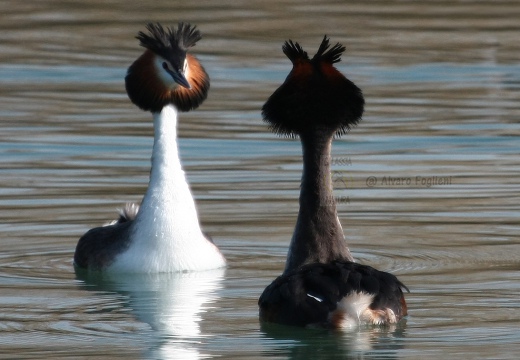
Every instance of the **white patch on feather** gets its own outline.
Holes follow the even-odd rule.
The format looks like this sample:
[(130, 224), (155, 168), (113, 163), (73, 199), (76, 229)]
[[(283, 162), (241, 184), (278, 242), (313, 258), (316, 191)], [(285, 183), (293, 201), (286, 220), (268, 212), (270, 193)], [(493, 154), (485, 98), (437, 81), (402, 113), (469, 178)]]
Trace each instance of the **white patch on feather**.
[(135, 203), (127, 203), (123, 209), (119, 209), (119, 215), (129, 220), (134, 220), (136, 217), (139, 210), (139, 205)]
[(321, 303), (322, 301), (323, 303), (323, 299), (320, 298), (309, 294), (305, 294), (309, 297), (312, 298)]
[[(123, 209), (117, 209), (118, 211), (119, 216), (127, 219), (128, 220), (134, 220), (137, 215), (139, 209), (139, 205), (135, 203), (127, 203)], [(119, 219), (116, 219), (104, 224), (103, 226), (110, 226), (115, 224), (119, 222)]]
[(334, 327), (341, 328), (352, 328), (361, 325), (387, 325), (397, 323), (398, 319), (392, 309), (388, 308), (372, 310), (369, 307), (376, 295), (363, 292), (355, 292), (346, 296), (339, 301), (335, 310), (329, 314), (329, 321)]
[(380, 325), (395, 324), (398, 320), (395, 314), (391, 308), (385, 308), (387, 309), (372, 310), (368, 309), (363, 316), (366, 318), (366, 322), (375, 325)]
[(342, 298), (338, 303), (337, 307), (333, 312), (329, 314), (329, 320), (334, 319), (339, 319), (339, 324), (336, 324), (336, 327), (345, 328), (349, 328), (360, 325), (365, 322), (365, 312), (370, 309), (368, 308), (374, 299), (374, 295), (363, 292), (354, 292)]

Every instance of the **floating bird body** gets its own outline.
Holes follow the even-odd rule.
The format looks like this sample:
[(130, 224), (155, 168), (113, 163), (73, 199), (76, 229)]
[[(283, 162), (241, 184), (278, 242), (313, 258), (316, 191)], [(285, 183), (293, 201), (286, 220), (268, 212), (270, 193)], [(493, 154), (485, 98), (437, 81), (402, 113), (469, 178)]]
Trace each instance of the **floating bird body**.
[(78, 268), (117, 272), (168, 272), (212, 269), (225, 266), (225, 259), (212, 240), (202, 233), (194, 200), (181, 163), (177, 141), (178, 113), (195, 109), (206, 99), (209, 88), (209, 78), (199, 61), (187, 51), (201, 38), (199, 30), (188, 24), (180, 23), (176, 29), (164, 28), (159, 24), (147, 24), (148, 34), (140, 32), (137, 37), (146, 51), (129, 67), (125, 80), (127, 93), (132, 102), (141, 109), (153, 113), (154, 140), (150, 178), (148, 188), (140, 206), (130, 205), (122, 211), (119, 220), (108, 225), (92, 229), (80, 238), (73, 261)]
[(293, 68), (282, 85), (272, 94), (263, 107), (262, 112), (264, 119), (275, 133), (300, 137), (303, 155), (303, 171), (299, 203), (299, 211), (283, 274), (265, 289), (259, 300), (260, 316), (261, 321), (300, 326), (314, 326), (330, 328), (347, 328), (363, 324), (391, 324), (397, 322), (408, 313), (402, 290), (407, 288), (393, 275), (355, 262), (346, 242), (338, 216), (332, 186), (330, 163), (333, 136), (341, 136), (360, 121), (364, 108), (364, 100), (361, 90), (334, 67), (346, 48), (338, 44), (331, 47), (325, 36), (316, 54), (311, 60), (298, 43), (287, 41), (282, 49), (293, 64)]

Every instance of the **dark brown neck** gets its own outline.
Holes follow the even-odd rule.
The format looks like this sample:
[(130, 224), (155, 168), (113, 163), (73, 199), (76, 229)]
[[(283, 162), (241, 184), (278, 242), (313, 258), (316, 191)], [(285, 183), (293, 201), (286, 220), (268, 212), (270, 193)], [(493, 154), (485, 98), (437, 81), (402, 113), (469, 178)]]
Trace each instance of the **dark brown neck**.
[(337, 215), (336, 205), (333, 193), (330, 168), (331, 156), (331, 145), (334, 132), (328, 131), (312, 131), (308, 133), (300, 134), (303, 152), (303, 173), (299, 203), (300, 207), (297, 222), (290, 246), (285, 271), (287, 272), (308, 263), (325, 263), (335, 260), (353, 260), (344, 237), (342, 228)]

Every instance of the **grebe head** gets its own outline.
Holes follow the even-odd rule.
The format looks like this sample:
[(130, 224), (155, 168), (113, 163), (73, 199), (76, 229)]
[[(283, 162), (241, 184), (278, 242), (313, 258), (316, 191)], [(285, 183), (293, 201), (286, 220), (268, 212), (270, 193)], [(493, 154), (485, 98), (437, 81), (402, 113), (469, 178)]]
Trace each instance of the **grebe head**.
[(149, 33), (139, 32), (136, 38), (140, 41), (140, 45), (147, 49), (129, 68), (125, 80), (127, 93), (132, 102), (143, 110), (155, 112), (160, 112), (165, 105), (172, 104), (180, 111), (189, 111), (196, 108), (206, 99), (210, 84), (208, 76), (203, 67), (195, 57), (187, 53), (188, 49), (194, 46), (201, 37), (199, 30), (195, 26), (185, 23), (179, 23), (176, 29), (168, 27), (164, 28), (159, 24), (147, 23), (146, 28)]
[(270, 97), (262, 108), (262, 114), (265, 121), (269, 123), (272, 130), (279, 134), (293, 136), (318, 131), (330, 132), (339, 136), (345, 133), (360, 121), (364, 107), (364, 99), (360, 89), (337, 70), (333, 65), (341, 60), (341, 54), (345, 51), (345, 47), (338, 43), (330, 48), (329, 39), (325, 36), (316, 54), (310, 60), (307, 54), (298, 43), (294, 43), (290, 40), (285, 42), (282, 49), (285, 54), (293, 63), (293, 67), (285, 81)]

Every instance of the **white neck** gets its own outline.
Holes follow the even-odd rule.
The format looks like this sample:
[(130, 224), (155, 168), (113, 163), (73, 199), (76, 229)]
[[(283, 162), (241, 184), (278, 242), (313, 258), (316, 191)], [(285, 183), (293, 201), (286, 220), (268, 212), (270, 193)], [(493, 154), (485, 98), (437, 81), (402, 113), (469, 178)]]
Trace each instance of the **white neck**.
[(193, 197), (186, 179), (180, 160), (177, 141), (177, 109), (172, 106), (167, 106), (159, 113), (154, 113), (154, 130), (155, 134), (152, 158), (152, 165), (149, 186), (143, 200), (136, 220), (140, 220), (149, 215), (153, 215), (152, 219), (166, 218), (167, 223), (182, 215), (183, 222), (175, 226), (191, 233), (200, 233), (201, 231)]
[(225, 264), (224, 259), (215, 245), (207, 240), (201, 230), (195, 203), (185, 176), (180, 160), (177, 141), (177, 109), (172, 105), (168, 105), (159, 113), (153, 113), (155, 133), (152, 160), (152, 166), (149, 185), (132, 228), (130, 249), (121, 255), (113, 266), (141, 272), (167, 272), (187, 270), (202, 270), (221, 267)]

